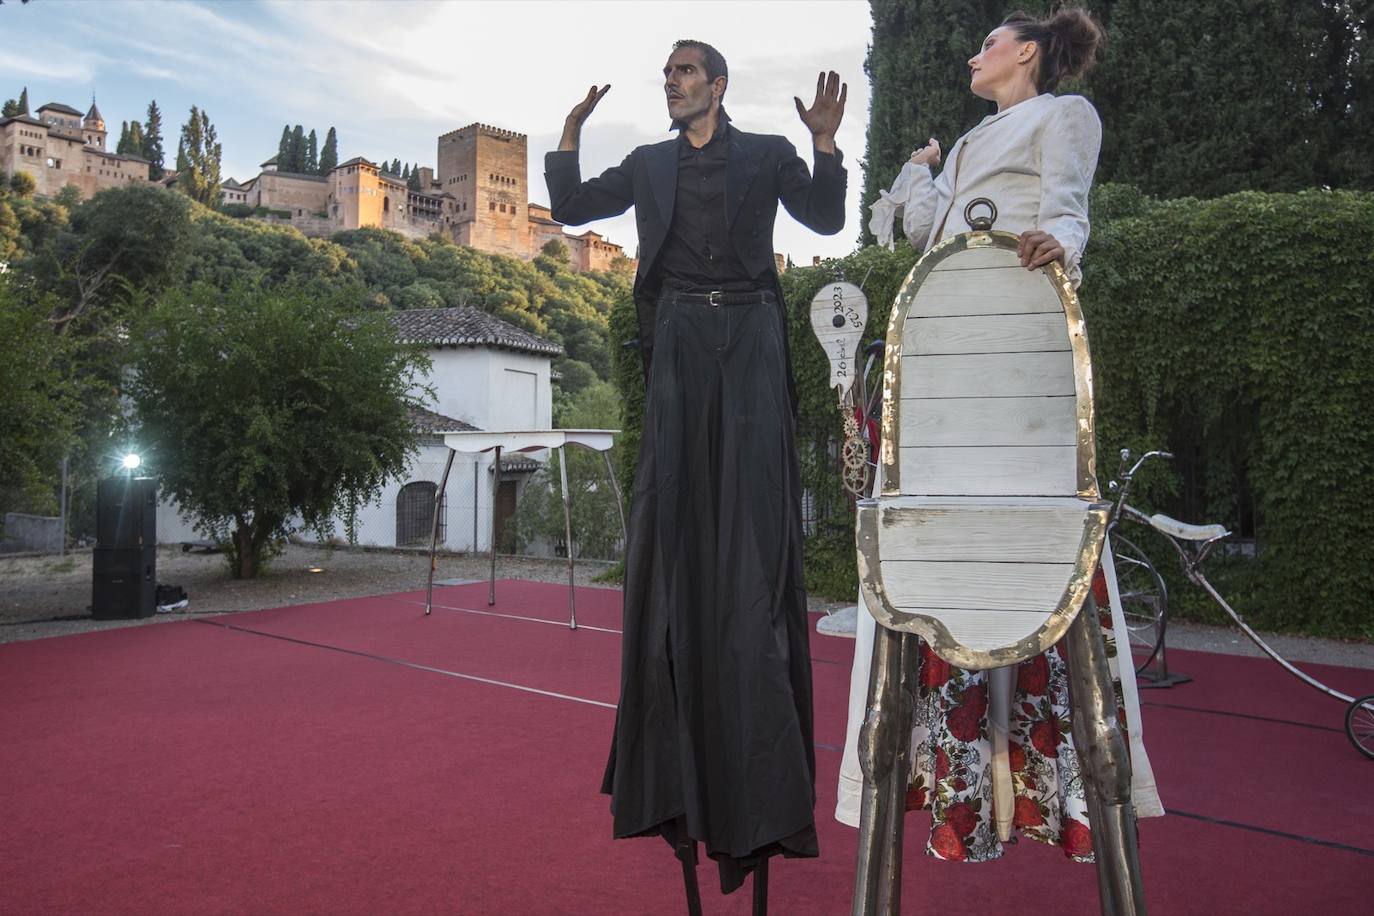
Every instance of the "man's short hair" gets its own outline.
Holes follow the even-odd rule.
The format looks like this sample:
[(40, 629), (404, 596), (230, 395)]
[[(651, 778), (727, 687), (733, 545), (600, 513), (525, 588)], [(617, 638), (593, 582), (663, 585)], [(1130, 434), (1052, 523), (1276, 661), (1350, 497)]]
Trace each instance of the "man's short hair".
[(674, 53), (683, 48), (691, 48), (699, 50), (702, 54), (708, 81), (712, 82), (719, 77), (725, 77), (728, 81), (728, 67), (724, 57), (717, 49), (707, 43), (692, 39), (684, 39), (676, 42), (673, 46)]

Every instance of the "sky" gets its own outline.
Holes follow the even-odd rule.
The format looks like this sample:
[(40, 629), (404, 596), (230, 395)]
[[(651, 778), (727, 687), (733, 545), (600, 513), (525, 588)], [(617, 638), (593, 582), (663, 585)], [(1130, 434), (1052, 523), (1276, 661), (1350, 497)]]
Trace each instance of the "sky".
[[(94, 95), (115, 145), (122, 120), (144, 120), (149, 99), (156, 99), (163, 113), (167, 166), (174, 165), (177, 133), (192, 104), (208, 111), (223, 147), (223, 176), (246, 181), (276, 152), (283, 124), (316, 129), (321, 144), (330, 125), (338, 130), (340, 162), (354, 156), (435, 165), (437, 136), (476, 121), (528, 134), (530, 197), (547, 205), (542, 154), (556, 147), (566, 113), (593, 84), (613, 86), (582, 131), (584, 178), (620, 162), (634, 146), (670, 137), (660, 73), (674, 40), (691, 37), (711, 43), (724, 54), (732, 74), (725, 102), (735, 125), (746, 131), (786, 135), (810, 163), (810, 137), (795, 111), (793, 95), (811, 104), (818, 72), (835, 69), (848, 84), (847, 110), (837, 138), (849, 171), (849, 221), (838, 235), (822, 238), (779, 211), (774, 247), (800, 264), (846, 254), (855, 248), (869, 91), (862, 67), (872, 28), (867, 0), (678, 0), (446, 2), (331, 0), (219, 0), (140, 2), (117, 0), (38, 0), (0, 5), (0, 99), (15, 97), (27, 85), (31, 110), (52, 100), (86, 111)], [(588, 224), (632, 252), (636, 243), (632, 215)]]

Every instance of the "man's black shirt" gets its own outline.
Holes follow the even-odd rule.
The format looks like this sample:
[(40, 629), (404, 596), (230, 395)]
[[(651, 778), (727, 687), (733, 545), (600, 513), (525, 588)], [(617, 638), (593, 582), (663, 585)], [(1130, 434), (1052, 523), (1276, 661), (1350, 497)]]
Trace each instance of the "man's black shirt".
[(721, 117), (710, 141), (699, 149), (692, 146), (683, 130), (679, 135), (677, 182), (672, 221), (658, 261), (654, 286), (706, 290), (752, 288), (752, 278), (730, 242), (726, 196), (727, 118)]

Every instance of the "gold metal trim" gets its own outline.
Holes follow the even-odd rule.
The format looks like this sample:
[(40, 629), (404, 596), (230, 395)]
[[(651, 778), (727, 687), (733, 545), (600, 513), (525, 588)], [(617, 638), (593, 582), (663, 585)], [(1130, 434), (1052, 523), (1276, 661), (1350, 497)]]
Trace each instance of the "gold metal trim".
[(1058, 605), (1038, 631), (1010, 646), (991, 650), (972, 649), (958, 642), (940, 621), (929, 616), (902, 611), (892, 605), (883, 582), (879, 549), (879, 536), (881, 508), (878, 500), (871, 499), (858, 502), (856, 530), (860, 584), (866, 606), (879, 624), (894, 631), (915, 633), (927, 641), (935, 653), (948, 663), (967, 669), (981, 670), (1019, 663), (1043, 652), (1062, 638), (1090, 592), (1092, 579), (1098, 565), (1105, 538), (1109, 506), (1103, 503), (1093, 503), (1085, 514), (1083, 532), (1075, 565)]
[[(888, 324), (884, 365), (881, 440), (883, 471), (882, 496), (901, 496), (900, 438), (897, 408), (901, 394), (902, 338), (906, 316), (924, 281), (940, 262), (962, 251), (980, 248), (999, 248), (1016, 252), (1019, 241), (1018, 236), (1004, 231), (993, 230), (961, 233), (944, 240), (925, 253), (912, 268), (898, 291)], [(1091, 361), (1084, 319), (1076, 293), (1066, 272), (1056, 261), (1040, 269), (1047, 273), (1064, 309), (1073, 362), (1076, 398), (1076, 448), (1078, 497), (1093, 501), (1100, 496), (1095, 474), (1095, 440)]]

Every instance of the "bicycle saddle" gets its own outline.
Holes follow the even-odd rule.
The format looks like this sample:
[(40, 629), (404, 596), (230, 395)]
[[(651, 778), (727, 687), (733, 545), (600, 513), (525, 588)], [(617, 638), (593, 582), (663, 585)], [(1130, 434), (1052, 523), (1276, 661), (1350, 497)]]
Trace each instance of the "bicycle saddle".
[(1227, 537), (1231, 533), (1222, 525), (1217, 524), (1205, 525), (1194, 525), (1182, 522), (1162, 514), (1155, 514), (1149, 518), (1150, 525), (1157, 530), (1169, 536), (1183, 540), (1196, 541), (1208, 541)]

